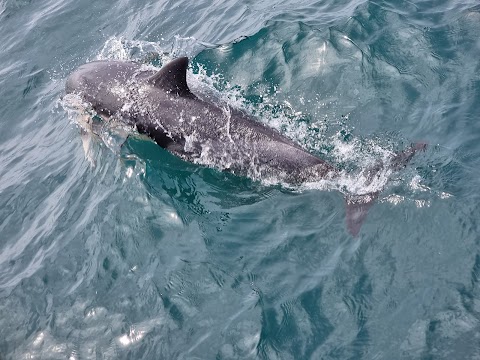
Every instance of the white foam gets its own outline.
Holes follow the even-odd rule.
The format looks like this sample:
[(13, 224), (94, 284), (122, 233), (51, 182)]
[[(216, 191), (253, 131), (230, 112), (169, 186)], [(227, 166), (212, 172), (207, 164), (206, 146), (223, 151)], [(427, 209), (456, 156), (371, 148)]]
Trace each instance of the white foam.
[[(189, 86), (199, 97), (216, 103), (225, 110), (225, 135), (223, 151), (219, 152), (211, 142), (199, 142), (195, 132), (186, 137), (186, 148), (202, 145), (200, 156), (192, 161), (199, 164), (216, 168), (222, 170), (231, 168), (238, 159), (239, 146), (234, 144), (229, 129), (230, 107), (242, 110), (254, 116), (260, 121), (298, 142), (308, 151), (326, 158), (343, 169), (335, 179), (322, 179), (304, 184), (294, 189), (300, 191), (310, 189), (337, 190), (350, 195), (361, 195), (380, 191), (385, 187), (392, 172), (388, 166), (395, 154), (389, 149), (382, 146), (375, 140), (365, 140), (351, 136), (352, 130), (347, 127), (348, 115), (337, 122), (339, 130), (334, 134), (326, 135), (325, 120), (308, 122), (303, 112), (295, 108), (287, 98), (282, 101), (276, 101), (277, 90), (272, 94), (257, 88), (262, 103), (252, 105), (246, 100), (245, 91), (241, 86), (231, 84), (220, 74), (207, 74), (207, 70), (200, 64), (197, 64), (198, 72), (188, 71), (187, 75)], [(145, 61), (154, 54), (153, 58), (163, 64), (174, 58), (177, 54), (192, 53), (210, 46), (191, 38), (176, 37), (169, 53), (158, 43), (125, 40), (121, 38), (109, 38), (96, 59), (112, 59)], [(258, 165), (252, 149), (247, 175), (255, 180), (259, 180), (268, 185), (282, 182), (285, 177), (266, 174)], [(108, 129), (102, 139), (110, 148), (115, 149), (115, 141), (111, 147), (112, 131)], [(120, 97), (124, 97), (127, 92), (126, 88), (121, 86), (111, 90)], [(142, 69), (158, 69), (147, 62)], [(319, 49), (320, 55), (324, 55), (326, 50), (324, 43)], [(249, 144), (244, 144), (241, 148), (246, 152)], [(142, 97), (142, 88), (137, 91)], [(415, 187), (415, 179), (410, 186)], [(319, 106), (322, 106), (318, 97)]]

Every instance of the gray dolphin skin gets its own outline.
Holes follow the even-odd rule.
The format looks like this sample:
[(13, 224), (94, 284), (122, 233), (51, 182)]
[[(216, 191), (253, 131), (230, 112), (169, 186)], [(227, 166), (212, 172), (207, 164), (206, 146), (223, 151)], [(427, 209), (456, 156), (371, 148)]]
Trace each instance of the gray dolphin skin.
[(158, 72), (146, 70), (140, 65), (132, 62), (114, 61), (96, 61), (81, 66), (67, 78), (66, 93), (77, 93), (90, 103), (96, 112), (107, 117), (114, 116), (134, 125), (139, 133), (147, 135), (163, 148), (187, 161), (193, 162), (202, 156), (225, 170), (241, 175), (253, 175), (258, 178), (266, 178), (272, 176), (288, 183), (295, 184), (311, 179), (318, 179), (333, 175), (335, 171), (334, 167), (321, 159), (305, 151), (296, 143), (244, 113), (228, 106), (220, 107), (199, 98), (190, 91), (186, 81), (188, 58), (182, 57), (174, 60), (166, 65)]
[[(139, 133), (146, 135), (163, 148), (187, 161), (193, 162), (202, 157), (223, 170), (256, 178), (265, 178), (272, 177), (290, 184), (298, 184), (303, 182), (334, 178), (338, 173), (335, 167), (323, 160), (307, 152), (294, 142), (241, 111), (228, 106), (218, 106), (202, 99), (192, 93), (187, 85), (186, 76), (189, 58), (181, 57), (170, 62), (159, 71), (150, 70), (137, 63), (122, 61), (94, 61), (81, 66), (67, 78), (66, 92), (78, 94), (93, 107), (96, 112), (106, 118), (114, 117), (136, 128)], [(377, 194), (370, 195), (354, 201), (347, 201), (347, 228), (352, 235), (357, 235), (369, 209)], [(413, 155), (416, 149), (402, 153), (398, 157), (398, 163), (406, 163)]]

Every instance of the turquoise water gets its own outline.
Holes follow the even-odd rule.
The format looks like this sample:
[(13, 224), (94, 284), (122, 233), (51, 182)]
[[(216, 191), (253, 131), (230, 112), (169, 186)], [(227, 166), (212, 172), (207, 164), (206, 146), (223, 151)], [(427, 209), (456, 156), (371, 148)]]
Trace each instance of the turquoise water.
[[(399, 1), (157, 1), (123, 1), (113, 2), (0, 0), (0, 359), (478, 359), (480, 355), (480, 121), (480, 6), (477, 0)], [(158, 65), (180, 54), (191, 57), (189, 81), (194, 90), (250, 112), (345, 171), (345, 177), (338, 184), (309, 184), (295, 189), (226, 174), (207, 166), (185, 163), (150, 142), (132, 137), (121, 147), (99, 138), (92, 139), (93, 163), (84, 154), (77, 117), (71, 115), (63, 100), (65, 79), (78, 65), (96, 59), (131, 59)], [(389, 174), (378, 186), (382, 190), (356, 239), (346, 230), (343, 191), (367, 191), (358, 172), (416, 140), (430, 145), (402, 170)]]

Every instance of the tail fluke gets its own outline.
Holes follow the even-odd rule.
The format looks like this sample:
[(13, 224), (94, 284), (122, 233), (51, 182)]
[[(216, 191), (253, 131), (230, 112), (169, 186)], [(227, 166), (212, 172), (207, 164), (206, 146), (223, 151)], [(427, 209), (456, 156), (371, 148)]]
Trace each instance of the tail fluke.
[(373, 206), (374, 202), (378, 196), (378, 192), (372, 194), (353, 196), (347, 196), (345, 200), (346, 200), (346, 222), (347, 228), (349, 232), (353, 237), (357, 236), (365, 219), (366, 219), (369, 209)]
[[(375, 192), (370, 194), (360, 195), (350, 195), (346, 197), (346, 223), (349, 233), (355, 238), (358, 234), (362, 225), (366, 218), (369, 210), (373, 205), (375, 200), (378, 198), (379, 192)], [(401, 152), (397, 153), (390, 163), (393, 170), (398, 170), (406, 166), (407, 163), (412, 159), (416, 152), (425, 150), (427, 146), (425, 143), (416, 143), (407, 149)], [(373, 177), (379, 170), (377, 165), (375, 168), (367, 170), (369, 177)]]

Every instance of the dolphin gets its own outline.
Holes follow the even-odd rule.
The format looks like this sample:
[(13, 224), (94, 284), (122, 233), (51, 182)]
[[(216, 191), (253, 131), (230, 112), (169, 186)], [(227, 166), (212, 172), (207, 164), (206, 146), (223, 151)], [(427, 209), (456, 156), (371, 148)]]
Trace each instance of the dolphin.
[[(244, 112), (226, 105), (218, 106), (192, 93), (187, 83), (188, 57), (180, 57), (170, 62), (157, 71), (134, 62), (122, 61), (95, 61), (82, 65), (69, 76), (66, 82), (66, 92), (76, 94), (91, 105), (96, 113), (105, 118), (116, 118), (135, 128), (141, 134), (148, 136), (162, 148), (187, 161), (197, 163), (207, 159), (209, 163), (222, 170), (259, 179), (272, 178), (292, 185), (323, 179), (334, 179), (339, 173), (335, 166), (306, 151), (300, 146), (274, 129), (268, 127)], [(347, 199), (347, 228), (352, 235), (357, 236), (369, 208), (377, 196), (376, 192), (367, 196)], [(403, 164), (411, 158), (417, 149), (413, 146), (410, 150), (398, 155), (398, 163)]]

